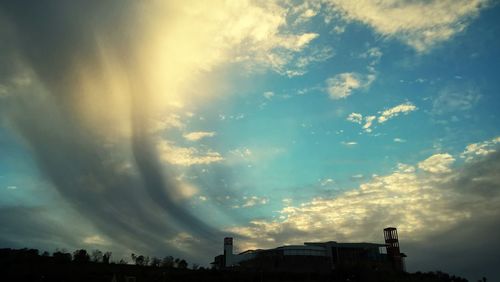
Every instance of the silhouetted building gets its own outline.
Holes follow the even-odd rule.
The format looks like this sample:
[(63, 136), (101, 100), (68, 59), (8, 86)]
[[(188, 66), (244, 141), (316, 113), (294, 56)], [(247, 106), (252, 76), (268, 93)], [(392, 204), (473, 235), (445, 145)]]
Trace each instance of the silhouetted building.
[(398, 236), (397, 229), (394, 227), (389, 227), (384, 229), (384, 235), (386, 246), (388, 259), (391, 262), (394, 269), (400, 271), (405, 271), (405, 263), (404, 259), (406, 256), (405, 254), (400, 252)]
[(330, 272), (334, 270), (352, 270), (356, 269), (404, 271), (404, 254), (400, 253), (396, 228), (391, 227), (384, 229), (384, 235), (386, 244), (370, 243), (340, 243), (335, 241), (321, 242), (305, 242), (304, 245), (293, 245), (283, 246), (272, 249), (266, 249), (248, 250), (238, 254), (233, 254), (233, 239), (228, 237), (224, 239), (224, 254), (215, 257), (212, 263), (214, 267), (219, 269), (232, 268), (240, 268), (266, 271), (301, 272)]

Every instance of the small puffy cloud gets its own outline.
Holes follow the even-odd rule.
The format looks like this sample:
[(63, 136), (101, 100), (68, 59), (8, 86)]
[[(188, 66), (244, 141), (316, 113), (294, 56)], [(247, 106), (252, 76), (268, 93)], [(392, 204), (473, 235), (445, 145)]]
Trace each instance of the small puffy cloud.
[(341, 34), (345, 32), (345, 26), (336, 25), (332, 30), (332, 32), (336, 33), (337, 34)]
[(367, 75), (365, 76), (357, 73), (351, 72), (347, 72), (336, 75), (326, 80), (327, 91), (331, 99), (338, 100), (350, 96), (352, 91), (359, 89), (367, 88), (372, 83), (375, 78), (373, 75)]
[(393, 141), (397, 143), (402, 143), (406, 142), (406, 140), (401, 138), (394, 138)]
[(193, 141), (197, 141), (204, 138), (208, 137), (212, 137), (216, 135), (216, 133), (215, 132), (211, 132), (200, 131), (196, 132), (191, 132), (183, 135), (183, 136), (186, 140)]
[(409, 102), (406, 103), (402, 104), (401, 104), (386, 110), (382, 112), (380, 116), (378, 117), (378, 121), (379, 123), (383, 123), (392, 118), (397, 116), (401, 114), (406, 114), (413, 111), (417, 110), (416, 106)]
[(192, 147), (180, 147), (176, 146), (170, 141), (163, 140), (158, 143), (157, 147), (160, 154), (162, 160), (172, 164), (183, 166), (187, 166), (203, 164), (208, 164), (225, 160), (218, 152), (213, 151), (209, 149), (203, 152), (196, 148)]
[(470, 144), (466, 146), (465, 150), (461, 153), (460, 157), (465, 159), (466, 162), (470, 162), (475, 160), (479, 157), (483, 157), (496, 152), (498, 149), (498, 145), (500, 142), (500, 137), (497, 137), (490, 140)]
[(451, 170), (450, 166), (454, 163), (455, 159), (454, 157), (449, 154), (444, 153), (446, 154), (436, 154), (419, 163), (418, 166), (421, 170), (431, 173), (439, 174), (442, 173), (447, 173), (451, 172)]
[(376, 116), (369, 116), (365, 117), (365, 123), (362, 128), (367, 132), (371, 132), (372, 131), (371, 127), (373, 123), (373, 122), (376, 118)]
[(327, 2), (330, 6), (332, 12), (341, 16), (344, 20), (351, 21), (357, 21), (372, 27), (376, 32), (385, 36), (396, 38), (401, 41), (412, 47), (419, 52), (424, 52), (441, 42), (448, 40), (458, 33), (463, 31), (473, 19), (477, 17), (479, 13), (490, 2), (486, 0), (443, 0), (421, 1), (408, 1), (402, 2), (397, 0), (379, 1), (364, 0), (356, 1), (331, 0)]
[(263, 96), (267, 99), (269, 100), (273, 98), (272, 97), (276, 94), (275, 93), (271, 91), (267, 91), (263, 93)]
[(362, 114), (358, 113), (354, 113), (354, 112), (350, 114), (349, 115), (347, 118), (348, 121), (355, 123), (361, 124), (363, 120), (363, 118)]

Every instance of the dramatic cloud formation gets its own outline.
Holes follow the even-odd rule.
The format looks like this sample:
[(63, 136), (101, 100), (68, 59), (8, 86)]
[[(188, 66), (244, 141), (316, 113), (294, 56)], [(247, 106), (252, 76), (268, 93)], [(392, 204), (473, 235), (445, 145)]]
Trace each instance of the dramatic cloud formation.
[[(235, 227), (229, 230), (248, 238), (239, 245), (244, 249), (254, 247), (270, 247), (277, 244), (299, 244), (305, 241), (323, 241), (335, 238), (340, 241), (381, 241), (381, 230), (387, 225), (397, 225), (403, 242), (403, 247), (408, 246), (413, 250), (413, 246), (437, 236), (443, 239), (443, 233), (447, 233), (470, 221), (472, 217), (479, 221), (489, 221), (500, 215), (500, 211), (494, 207), (500, 203), (499, 177), (496, 171), (500, 166), (500, 155), (495, 153), (489, 156), (477, 158), (474, 166), (465, 165), (456, 169), (451, 169), (450, 164), (455, 160), (450, 154), (436, 154), (419, 163), (420, 173), (414, 166), (402, 164), (391, 174), (383, 176), (375, 176), (367, 182), (352, 190), (331, 198), (321, 197), (296, 205), (288, 205), (281, 210), (282, 219), (269, 221), (265, 220), (251, 220), (247, 226)], [(461, 273), (461, 269), (445, 264), (437, 263), (441, 259), (437, 256), (435, 260), (428, 258), (432, 262), (448, 266), (450, 270)], [(482, 226), (486, 236), (488, 232), (495, 232), (495, 226)], [(412, 258), (419, 262), (425, 254), (411, 252), (418, 257)], [(484, 265), (481, 271), (488, 272), (488, 265)], [(479, 255), (482, 250), (477, 250), (472, 253)], [(426, 176), (427, 172), (434, 173), (432, 177)], [(453, 254), (453, 249), (442, 250)], [(486, 237), (481, 236), (475, 240), (481, 240)], [(493, 244), (497, 249), (499, 244)]]
[[(465, 241), (473, 237), (473, 226), (481, 230), (484, 239), (492, 239), (498, 222), (498, 99), (497, 76), (500, 64), (495, 47), (500, 36), (496, 23), (500, 7), (488, 1), (360, 1), (313, 0), (303, 1), (170, 1), (34, 1), (28, 5), (12, 1), (0, 1), (0, 247), (34, 247), (50, 251), (59, 248), (111, 249), (118, 259), (132, 252), (158, 256), (173, 255), (206, 266), (220, 251), (222, 237), (238, 234), (239, 247), (270, 247), (309, 240), (380, 241), (380, 230), (387, 225), (397, 225), (414, 270), (432, 270), (435, 262), (427, 240), (444, 244), (440, 254), (455, 258), (458, 250), (471, 251)], [(496, 242), (489, 250), (474, 243), (486, 256), (474, 256), (486, 265), (497, 261), (490, 250), (498, 250)], [(485, 273), (480, 263), (473, 262), (471, 274)], [(463, 265), (455, 261), (442, 267), (453, 272)]]

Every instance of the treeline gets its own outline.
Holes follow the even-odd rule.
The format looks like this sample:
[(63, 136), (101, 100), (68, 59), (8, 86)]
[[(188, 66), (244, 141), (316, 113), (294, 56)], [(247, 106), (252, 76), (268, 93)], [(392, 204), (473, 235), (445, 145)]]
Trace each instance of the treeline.
[[(195, 264), (188, 268), (188, 263), (183, 259), (167, 256), (163, 258), (151, 257), (131, 253), (130, 258), (122, 258), (114, 262), (111, 252), (103, 252), (99, 250), (88, 252), (82, 248), (71, 253), (65, 250), (57, 250), (51, 254), (47, 252), (40, 253), (35, 249), (0, 249), (0, 276), (2, 281), (23, 281), (82, 282), (86, 281), (101, 282), (153, 281), (164, 282), (192, 282), (196, 281), (213, 282), (227, 282), (232, 281), (255, 282), (259, 281), (278, 282), (290, 281), (329, 282), (434, 282), (467, 282), (466, 279), (438, 271), (409, 273), (373, 271), (347, 271), (326, 273), (282, 272), (268, 272), (259, 270), (241, 269), (218, 270), (199, 267)], [(486, 278), (482, 278), (480, 282), (487, 282)]]
[[(184, 259), (167, 256), (163, 258), (151, 257), (132, 253), (130, 256), (130, 260), (126, 258), (121, 258), (117, 261), (112, 261), (112, 252), (109, 251), (103, 252), (99, 250), (94, 250), (90, 252), (84, 249), (79, 249), (71, 253), (63, 249), (54, 251), (51, 255), (47, 250), (41, 253), (36, 249), (30, 249), (26, 248), (20, 249), (15, 249), (5, 248), (0, 250), (0, 260), (4, 262), (9, 261), (42, 262), (40, 261), (59, 263), (89, 263), (112, 264), (134, 264), (138, 266), (147, 266), (161, 268), (188, 269), (188, 262)], [(192, 269), (201, 269), (204, 267), (200, 267), (196, 264), (192, 264)]]

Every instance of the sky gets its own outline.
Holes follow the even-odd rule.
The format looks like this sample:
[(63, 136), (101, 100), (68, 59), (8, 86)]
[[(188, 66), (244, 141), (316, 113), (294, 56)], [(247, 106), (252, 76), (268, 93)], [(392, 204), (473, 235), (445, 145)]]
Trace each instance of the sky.
[(48, 250), (78, 248), (112, 250), (116, 260), (133, 252), (158, 257), (173, 255), (205, 266), (222, 251), (222, 237), (233, 235), (236, 251), (315, 241), (383, 242), (383, 227), (396, 226), (409, 271), (445, 271), (471, 279), (500, 279), (497, 267), (500, 263), (500, 151), (499, 83), (500, 63), (500, 6), (489, 0), (394, 1), (289, 0), (263, 1), (33, 1), (29, 4), (0, 0), (0, 247), (30, 247)]

